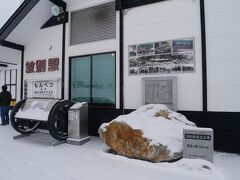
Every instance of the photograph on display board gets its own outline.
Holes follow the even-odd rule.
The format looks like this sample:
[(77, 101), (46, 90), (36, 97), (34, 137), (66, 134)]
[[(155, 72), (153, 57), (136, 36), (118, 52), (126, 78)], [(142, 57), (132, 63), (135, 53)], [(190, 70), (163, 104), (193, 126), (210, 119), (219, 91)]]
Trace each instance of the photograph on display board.
[(159, 67), (157, 66), (152, 66), (154, 67), (149, 67), (149, 73), (151, 74), (155, 73), (159, 73)]
[(172, 43), (173, 49), (173, 53), (180, 52), (186, 52), (193, 51), (193, 40), (191, 39), (183, 39), (179, 40), (173, 40)]
[(190, 53), (180, 53), (172, 54), (172, 59), (173, 63), (178, 64), (194, 64), (194, 57), (192, 52), (188, 52)]
[(129, 71), (130, 74), (139, 74), (139, 68), (130, 68)]
[(161, 42), (156, 42), (155, 45), (155, 54), (160, 54), (171, 53), (171, 48), (172, 50), (171, 45), (171, 41), (165, 41)]
[(144, 44), (141, 44), (137, 45), (137, 54), (138, 56), (141, 55), (139, 56), (144, 55), (149, 55), (154, 54), (154, 50), (153, 43), (148, 43)]
[(137, 55), (137, 49), (136, 45), (132, 46), (129, 46), (129, 57), (133, 57)]
[(142, 74), (148, 74), (149, 72), (148, 67), (141, 67), (143, 68), (139, 68), (139, 73)]
[(129, 75), (147, 74), (170, 73), (172, 73), (195, 72), (195, 68), (194, 45), (194, 38), (189, 38), (185, 39), (181, 39), (173, 40), (161, 41), (150, 43), (130, 45), (129, 48)]

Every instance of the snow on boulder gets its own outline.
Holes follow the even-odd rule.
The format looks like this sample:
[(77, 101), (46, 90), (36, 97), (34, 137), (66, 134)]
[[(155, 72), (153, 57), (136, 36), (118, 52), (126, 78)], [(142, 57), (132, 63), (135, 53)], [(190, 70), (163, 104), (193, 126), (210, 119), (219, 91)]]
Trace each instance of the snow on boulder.
[(186, 117), (178, 113), (174, 112), (169, 109), (164, 105), (158, 104), (149, 104), (139, 107), (138, 109), (127, 115), (123, 115), (118, 117), (109, 123), (105, 123), (100, 126), (99, 131), (100, 136), (110, 148), (119, 154), (131, 158), (135, 158), (150, 161), (152, 162), (169, 161), (181, 158), (182, 157), (183, 141), (183, 128), (189, 127), (196, 128), (194, 123), (186, 119)]

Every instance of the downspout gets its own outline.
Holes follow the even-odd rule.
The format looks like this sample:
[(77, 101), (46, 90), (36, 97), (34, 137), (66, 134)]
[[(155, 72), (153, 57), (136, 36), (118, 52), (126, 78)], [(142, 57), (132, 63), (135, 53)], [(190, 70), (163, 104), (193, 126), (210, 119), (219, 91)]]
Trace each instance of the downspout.
[(206, 35), (205, 18), (205, 11), (204, 0), (200, 0), (200, 9), (201, 27), (201, 37), (202, 55), (202, 93), (203, 111), (203, 119), (202, 126), (207, 126), (207, 118), (208, 120), (207, 109), (208, 109), (207, 106), (208, 106), (207, 101), (207, 68), (206, 45)]
[(23, 83), (24, 68), (24, 50), (21, 50), (21, 73), (20, 88), (20, 100), (23, 99), (23, 85), (24, 81)]
[(121, 114), (125, 114), (124, 109), (124, 16), (123, 11), (122, 0), (120, 2), (120, 8), (119, 12), (120, 16), (120, 48), (119, 46), (120, 50), (120, 108)]
[(61, 87), (61, 99), (64, 99), (64, 91), (65, 83), (64, 85), (65, 81), (65, 37), (66, 29), (66, 25), (67, 24), (63, 23), (62, 42), (62, 72)]

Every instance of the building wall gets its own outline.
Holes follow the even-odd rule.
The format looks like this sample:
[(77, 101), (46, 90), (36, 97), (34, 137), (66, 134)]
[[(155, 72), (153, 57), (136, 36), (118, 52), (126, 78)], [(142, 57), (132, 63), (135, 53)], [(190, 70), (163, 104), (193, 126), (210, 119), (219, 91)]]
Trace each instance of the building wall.
[[(124, 12), (124, 100), (124, 109), (134, 109), (142, 104), (142, 84), (141, 80), (143, 77), (170, 76), (177, 76), (178, 81), (177, 90), (178, 88), (177, 100), (178, 104), (177, 109), (184, 111), (202, 111), (202, 72), (201, 41), (200, 4), (198, 0), (185, 0), (179, 1), (173, 0), (171, 1), (161, 2), (133, 8), (129, 9)], [(238, 93), (240, 85), (237, 79), (239, 59), (238, 45), (240, 26), (236, 23), (240, 13), (237, 8), (240, 2), (236, 0), (232, 0), (230, 4), (227, 0), (210, 0), (205, 1), (206, 19), (207, 53), (208, 97), (208, 111), (220, 111), (239, 112), (239, 101), (235, 101), (240, 97)], [(178, 39), (188, 37), (194, 37), (195, 41), (195, 64), (196, 72), (190, 73), (167, 74), (145, 75), (128, 75), (128, 46), (134, 44), (149, 42)], [(119, 15), (117, 11), (117, 38), (113, 40), (98, 41), (79, 45), (70, 46), (70, 23), (67, 24), (66, 45), (66, 72), (68, 69), (68, 61), (69, 57), (112, 51), (117, 51), (117, 71), (119, 66), (118, 53), (119, 45), (119, 27), (118, 23)], [(68, 1), (68, 11), (70, 12), (98, 5), (110, 1), (104, 0), (91, 0), (89, 1), (75, 0), (73, 1)], [(119, 72), (117, 72), (117, 86), (116, 90), (117, 94), (117, 101), (119, 98)], [(68, 79), (69, 73), (65, 72), (65, 86), (69, 88)], [(67, 98), (69, 93), (67, 88), (65, 95)], [(231, 43), (231, 48), (228, 47)]]
[(75, 45), (70, 45), (70, 30), (71, 16), (71, 12), (91, 7), (110, 2), (112, 2), (112, 0), (91, 0), (85, 1), (79, 0), (75, 0), (73, 1), (69, 1), (68, 4), (67, 10), (70, 14), (69, 23), (67, 23), (66, 34), (66, 50), (65, 65), (66, 69), (65, 76), (65, 87), (67, 87), (65, 93), (65, 97), (69, 99), (69, 61), (70, 57), (76, 56), (80, 56), (94, 54), (107, 52), (111, 52), (115, 51), (116, 53), (116, 108), (119, 108), (119, 87), (120, 89), (119, 82), (119, 12), (116, 12), (116, 37), (115, 39), (111, 39), (92, 42)]
[[(57, 79), (59, 80), (58, 85), (58, 97), (61, 98), (61, 70), (62, 64), (61, 66), (62, 58), (62, 25), (58, 25), (60, 26), (55, 26), (44, 29), (39, 29), (38, 31), (31, 40), (32, 41), (28, 41), (27, 45), (25, 45), (24, 60), (24, 80), (30, 81), (33, 80), (52, 80)], [(50, 58), (59, 58), (59, 71), (49, 72), (46, 70), (46, 72), (36, 73), (26, 73), (26, 65), (25, 67), (26, 62), (34, 61), (39, 60), (45, 59), (47, 60)], [(30, 91), (32, 89), (28, 88), (29, 90)], [(28, 94), (31, 94), (29, 91)], [(46, 68), (47, 69), (48, 65)]]
[[(178, 1), (174, 0), (170, 1), (155, 3), (130, 9), (125, 12), (124, 19), (124, 35), (125, 33), (124, 42), (124, 93), (125, 109), (134, 109), (142, 104), (142, 86), (141, 81), (143, 77), (170, 76), (177, 76), (177, 103), (178, 101), (177, 110), (202, 111), (202, 86), (201, 43), (200, 14), (199, 1), (185, 0)], [(196, 72), (192, 73), (165, 74), (149, 75), (128, 75), (128, 46), (134, 44), (168, 40), (185, 38), (194, 37), (195, 39), (195, 64)]]
[[(128, 9), (124, 11), (124, 109), (132, 110), (142, 105), (142, 78), (147, 77), (154, 77), (177, 76), (177, 110), (183, 113), (191, 120), (199, 124), (203, 121), (208, 123), (204, 124), (214, 129), (215, 143), (215, 148), (239, 152), (240, 146), (231, 143), (239, 140), (239, 133), (240, 103), (239, 98), (240, 86), (238, 65), (240, 65), (238, 49), (239, 49), (238, 43), (240, 39), (240, 26), (238, 22), (240, 1), (238, 0), (205, 0), (206, 31), (207, 65), (208, 107), (207, 119), (203, 119), (202, 112), (202, 61), (201, 38), (200, 5), (200, 0), (171, 0), (151, 4)], [(164, 74), (148, 75), (128, 75), (128, 69), (129, 64), (128, 55), (128, 49), (129, 45), (168, 40), (187, 38), (194, 37), (195, 41), (195, 72), (189, 73)], [(116, 51), (116, 105), (119, 109), (119, 91), (120, 87), (119, 82), (119, 22), (119, 11), (117, 11), (116, 21), (117, 26), (115, 39), (105, 40), (75, 45), (70, 45), (70, 31), (71, 15), (69, 21), (66, 25), (66, 35), (65, 78), (65, 99), (69, 99), (69, 58), (75, 56), (80, 56), (107, 52)], [(62, 25), (59, 25), (45, 29), (38, 30), (25, 46), (25, 62), (34, 60), (59, 57), (61, 62), (62, 52)], [(121, 111), (117, 110), (100, 108), (88, 113), (96, 119), (90, 122), (90, 134), (96, 134), (98, 127), (106, 120), (112, 119), (107, 117), (120, 115)], [(83, 9), (110, 2), (112, 0), (66, 0), (68, 5), (67, 9), (70, 13), (77, 10)], [(24, 73), (24, 79), (29, 80), (61, 79), (61, 63), (57, 72), (40, 73), (28, 74)], [(61, 84), (58, 88), (60, 98), (61, 88)], [(39, 11), (44, 14), (44, 11)]]
[[(142, 86), (141, 81), (143, 77), (170, 76), (177, 76), (178, 81), (177, 90), (178, 104), (177, 109), (183, 111), (202, 111), (202, 71), (200, 13), (198, 0), (185, 0), (179, 1), (174, 0), (156, 3), (143, 6), (132, 8), (124, 12), (124, 109), (134, 109), (142, 104)], [(232, 0), (230, 4), (227, 0), (205, 0), (206, 20), (207, 50), (208, 99), (208, 111), (239, 112), (240, 102), (236, 100), (240, 97), (239, 93), (240, 87), (238, 79), (238, 69), (239, 61), (238, 44), (240, 27), (237, 21), (240, 13), (237, 8), (240, 3), (238, 0)], [(187, 38), (188, 37), (194, 37), (195, 41), (195, 65), (196, 71), (192, 73), (165, 74), (147, 75), (128, 75), (128, 46), (133, 44), (176, 39)], [(70, 45), (70, 20), (67, 24), (66, 35), (65, 87), (65, 98), (68, 98), (69, 90), (69, 58), (73, 56), (80, 56), (105, 52), (116, 51), (116, 70), (116, 91), (117, 107), (119, 107), (119, 12), (117, 12), (116, 20), (117, 24), (116, 39), (98, 41), (76, 45)], [(59, 57), (61, 60), (62, 40), (62, 25), (40, 30), (26, 46), (25, 55), (25, 61), (40, 59), (47, 59), (53, 57)], [(87, 1), (79, 0), (68, 1), (68, 11), (71, 12), (109, 2), (112, 0), (91, 0)], [(61, 71), (53, 73), (25, 74), (24, 79), (36, 79), (61, 78)]]
[(238, 22), (240, 16), (240, 12), (238, 7), (240, 7), (240, 1), (236, 0), (226, 1), (228, 0), (206, 0), (205, 3), (206, 17), (207, 55), (207, 63), (208, 85), (208, 111), (239, 112), (240, 110), (240, 80), (239, 82), (240, 73), (239, 69), (240, 65), (240, 55), (239, 51), (240, 33), (240, 24), (236, 22)]

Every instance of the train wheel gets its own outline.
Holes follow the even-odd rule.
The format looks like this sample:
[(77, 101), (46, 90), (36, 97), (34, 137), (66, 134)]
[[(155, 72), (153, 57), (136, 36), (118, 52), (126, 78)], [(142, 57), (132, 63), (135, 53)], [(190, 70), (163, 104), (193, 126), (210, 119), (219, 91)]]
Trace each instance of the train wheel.
[(10, 119), (12, 127), (18, 132), (22, 134), (30, 134), (34, 132), (37, 128), (39, 124), (39, 121), (30, 120), (15, 118), (15, 116), (18, 111), (23, 103), (25, 103), (26, 99), (22, 99), (24, 100), (19, 101), (13, 109), (11, 110)]
[(67, 100), (63, 100), (56, 103), (50, 112), (48, 122), (48, 126), (50, 134), (56, 139), (59, 140), (66, 140), (68, 136), (68, 110), (74, 103), (73, 101)]

